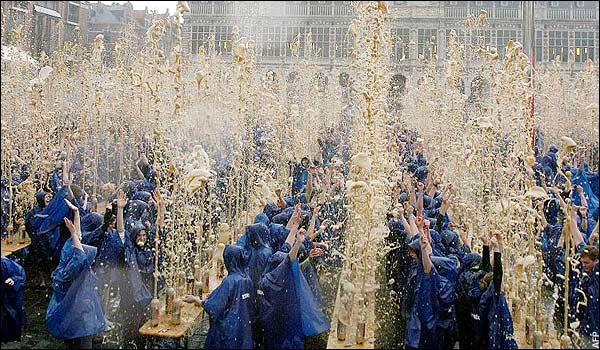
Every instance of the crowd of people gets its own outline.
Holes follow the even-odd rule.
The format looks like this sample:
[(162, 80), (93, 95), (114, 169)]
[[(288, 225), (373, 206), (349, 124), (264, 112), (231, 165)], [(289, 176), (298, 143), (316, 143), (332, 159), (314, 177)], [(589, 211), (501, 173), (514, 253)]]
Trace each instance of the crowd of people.
[[(343, 251), (347, 199), (345, 181), (348, 171), (348, 153), (339, 152), (341, 141), (327, 136), (320, 140), (322, 152), (314, 160), (304, 156), (291, 170), (293, 180), (289, 189), (276, 191), (276, 198), (266, 205), (237, 241), (226, 246), (222, 256), (228, 273), (219, 286), (205, 299), (190, 295), (184, 301), (200, 305), (209, 316), (209, 329), (204, 348), (325, 348), (336, 291), (327, 293), (324, 278), (337, 279), (343, 262), (338, 252)], [(465, 225), (448, 212), (457, 190), (451, 183), (442, 183), (436, 164), (428, 162), (423, 150), (423, 140), (410, 130), (395, 127), (394, 138), (401, 160), (401, 180), (394, 184), (387, 217), (389, 233), (385, 241), (388, 249), (384, 259), (386, 293), (378, 302), (386, 302), (386, 311), (379, 315), (386, 325), (376, 332), (376, 346), (386, 348), (487, 348), (492, 349), (517, 348), (511, 311), (504, 293), (502, 258), (505, 233), (493, 229), (476, 238)], [(93, 211), (88, 195), (74, 182), (73, 165), (64, 162), (54, 169), (46, 189), (35, 195), (36, 206), (25, 216), (25, 226), (31, 240), (26, 265), (35, 285), (43, 285), (51, 272), (53, 294), (46, 313), (47, 331), (71, 348), (91, 348), (94, 337), (118, 324), (124, 346), (145, 347), (137, 329), (148, 319), (156, 255), (152, 251), (155, 239), (164, 232), (164, 219), (169, 191), (157, 187), (157, 174), (143, 152), (133, 169), (134, 180), (123, 182), (108, 201), (104, 214)], [(548, 290), (557, 288), (558, 298), (554, 315), (556, 331), (562, 332), (565, 262), (565, 240), (570, 240), (574, 258), (569, 266), (569, 322), (578, 321), (578, 343), (582, 348), (597, 347), (599, 275), (598, 256), (598, 170), (592, 173), (582, 161), (567, 157), (557, 161), (558, 149), (552, 145), (546, 153), (538, 155), (534, 169), (538, 186), (546, 188), (551, 197), (537, 202), (540, 223), (544, 228), (539, 238)], [(17, 341), (26, 322), (23, 301), (26, 271), (15, 261), (2, 256), (2, 342)], [(112, 295), (119, 295), (118, 319), (108, 321), (106, 300)], [(5, 216), (7, 185), (3, 179), (3, 233), (8, 223)], [(6, 181), (22, 181), (23, 172), (15, 171), (18, 177)], [(338, 271), (337, 276), (323, 271)]]

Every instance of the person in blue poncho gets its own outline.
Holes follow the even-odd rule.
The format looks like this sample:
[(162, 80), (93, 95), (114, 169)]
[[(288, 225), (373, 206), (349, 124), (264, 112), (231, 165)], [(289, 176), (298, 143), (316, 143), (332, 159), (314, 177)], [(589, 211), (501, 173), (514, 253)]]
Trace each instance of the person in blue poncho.
[(482, 349), (518, 349), (514, 336), (513, 320), (504, 294), (501, 289), (502, 279), (503, 274), (502, 269), (501, 255), (502, 249), (502, 237), (497, 231), (489, 241), (494, 252), (492, 261), (493, 269), (493, 277), (488, 274), (482, 280), (482, 286), (489, 282), (486, 291), (482, 294), (479, 306), (479, 316), (481, 321), (480, 325), (483, 336), (482, 341), (480, 345)]
[(46, 313), (46, 327), (51, 335), (59, 339), (64, 339), (68, 348), (81, 349), (92, 349), (92, 336), (105, 331), (106, 325), (100, 297), (96, 289), (96, 277), (91, 267), (97, 252), (95, 247), (82, 244), (80, 240), (81, 233), (79, 212), (77, 207), (73, 205), (65, 199), (66, 204), (74, 212), (74, 220), (63, 219), (71, 235), (70, 239), (66, 242), (61, 252), (61, 258), (58, 266), (52, 275), (53, 283), (53, 294)]
[(4, 343), (21, 340), (21, 331), (26, 322), (26, 316), (23, 299), (24, 286), (26, 279), (25, 270), (17, 263), (3, 256), (1, 258), (1, 274), (0, 276), (2, 304), (1, 317), (1, 342)]
[(27, 257), (27, 263), (31, 266), (35, 266), (35, 272), (32, 281), (33, 285), (43, 287), (46, 285), (46, 279), (50, 277), (50, 272), (48, 268), (50, 256), (47, 245), (34, 229), (33, 224), (36, 215), (40, 213), (50, 202), (52, 198), (51, 194), (40, 190), (35, 196), (36, 202), (36, 206), (27, 213), (25, 217), (25, 229), (31, 240), (31, 244), (29, 247), (29, 253)]
[(456, 316), (459, 338), (459, 343), (461, 348), (484, 348), (484, 334), (481, 324), (481, 316), (479, 313), (479, 305), (481, 297), (487, 286), (480, 283), (485, 276), (491, 271), (489, 244), (484, 239), (483, 251), (481, 256), (476, 253), (468, 253), (461, 261), (461, 265), (459, 270), (456, 291)]
[(132, 227), (128, 231), (133, 245), (134, 255), (136, 258), (138, 268), (144, 285), (150, 290), (153, 284), (153, 276), (154, 270), (153, 255), (151, 249), (152, 247), (148, 245), (147, 231), (147, 227), (140, 222), (135, 222)]
[(69, 232), (64, 223), (64, 218), (66, 217), (72, 220), (73, 216), (72, 212), (66, 204), (64, 200), (68, 198), (75, 206), (77, 206), (81, 217), (83, 210), (72, 190), (68, 172), (64, 170), (63, 174), (62, 185), (45, 207), (38, 213), (34, 215), (31, 221), (31, 226), (32, 232), (36, 232), (40, 240), (47, 248), (50, 255), (55, 262), (60, 259), (62, 248), (69, 236)]
[[(581, 341), (580, 345), (582, 349), (591, 348), (598, 345), (599, 323), (600, 314), (599, 305), (599, 296), (600, 292), (599, 277), (600, 272), (598, 263), (599, 255), (598, 248), (594, 246), (585, 246), (580, 253), (580, 260), (582, 267), (582, 272), (579, 281), (579, 288), (585, 296), (585, 299), (580, 293), (577, 302), (577, 318), (580, 322), (578, 331), (581, 337)], [(596, 342), (594, 346), (594, 337), (596, 337)]]
[(124, 344), (136, 343), (140, 340), (138, 330), (145, 317), (145, 313), (152, 297), (148, 287), (143, 281), (133, 243), (125, 230), (124, 209), (128, 201), (123, 191), (119, 191), (116, 200), (116, 229), (108, 228), (104, 231), (96, 232), (97, 238), (91, 239), (95, 245), (100, 247), (94, 268), (102, 282), (101, 293), (109, 293), (110, 288), (118, 289), (118, 293), (120, 297), (118, 320), (123, 329)]
[(256, 292), (261, 276), (267, 265), (270, 258), (273, 254), (271, 247), (265, 242), (270, 235), (268, 227), (262, 223), (256, 223), (247, 226), (245, 232), (246, 238), (244, 247), (245, 253), (248, 258), (248, 265), (247, 267), (249, 276), (252, 282), (252, 290), (251, 294), (253, 303), (252, 326), (255, 348), (263, 348), (264, 342), (264, 334), (263, 327), (258, 320), (259, 311), (259, 307), (256, 296)]
[(223, 257), (228, 274), (222, 282), (204, 301), (195, 296), (188, 295), (183, 299), (187, 302), (192, 302), (203, 307), (209, 317), (209, 329), (204, 345), (204, 349), (252, 349), (254, 345), (252, 334), (252, 281), (246, 272), (246, 257), (243, 248), (237, 245), (227, 245), (224, 250)]
[(259, 284), (258, 297), (260, 301), (260, 320), (265, 327), (265, 348), (294, 349), (304, 348), (304, 338), (315, 336), (328, 330), (329, 323), (315, 301), (312, 293), (301, 271), (297, 259), (299, 249), (305, 238), (305, 229), (298, 230), (302, 217), (300, 213), (300, 207), (297, 205), (288, 225), (290, 229), (283, 251), (289, 249), (289, 253), (279, 251), (272, 256)]
[(452, 326), (452, 317), (447, 316), (452, 313), (454, 298), (454, 289), (456, 281), (456, 266), (454, 260), (432, 256), (433, 252), (431, 235), (429, 229), (422, 229), (426, 226), (422, 217), (417, 217), (417, 224), (420, 234), (418, 241), (415, 239), (409, 246), (413, 252), (412, 256), (417, 258), (417, 274), (415, 293), (411, 312), (408, 318), (406, 343), (409, 348), (430, 348), (434, 349), (443, 348), (454, 345), (449, 337)]
[(292, 188), (292, 196), (302, 192), (305, 187), (307, 183), (308, 177), (308, 169), (310, 162), (309, 157), (302, 157), (300, 164), (296, 164), (294, 167), (292, 177), (293, 177)]

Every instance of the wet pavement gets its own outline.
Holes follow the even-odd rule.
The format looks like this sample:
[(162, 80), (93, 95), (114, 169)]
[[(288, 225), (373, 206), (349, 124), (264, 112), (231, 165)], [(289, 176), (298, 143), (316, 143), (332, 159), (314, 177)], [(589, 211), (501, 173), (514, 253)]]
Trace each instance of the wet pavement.
[[(46, 309), (52, 295), (52, 288), (44, 289), (34, 289), (29, 286), (25, 289), (24, 296), (24, 301), (28, 319), (27, 324), (23, 331), (21, 341), (4, 344), (1, 345), (2, 349), (65, 349), (64, 341), (53, 338), (48, 332), (45, 325)], [(110, 349), (131, 348), (131, 346), (126, 347), (118, 341), (119, 337), (119, 333), (118, 326), (97, 337), (94, 341), (94, 349)], [(202, 321), (196, 326), (193, 334), (188, 341), (188, 348), (193, 349), (202, 349), (208, 328), (208, 317), (204, 317)], [(167, 349), (182, 348), (184, 344), (168, 339), (154, 339), (144, 338), (141, 347), (155, 349)], [(114, 306), (118, 304), (118, 300), (111, 300), (111, 315), (115, 312)]]

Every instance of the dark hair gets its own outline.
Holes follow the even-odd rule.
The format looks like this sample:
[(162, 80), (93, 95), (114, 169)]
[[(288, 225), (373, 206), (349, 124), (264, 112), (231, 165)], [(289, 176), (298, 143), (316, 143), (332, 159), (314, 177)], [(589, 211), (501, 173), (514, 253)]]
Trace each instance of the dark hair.
[(71, 185), (71, 189), (76, 200), (78, 200), (81, 198), (82, 194), (82, 190), (80, 186), (73, 184)]
[(588, 246), (585, 246), (580, 254), (581, 257), (587, 257), (591, 260), (598, 260), (599, 258), (599, 251), (597, 247), (590, 245), (586, 245)]

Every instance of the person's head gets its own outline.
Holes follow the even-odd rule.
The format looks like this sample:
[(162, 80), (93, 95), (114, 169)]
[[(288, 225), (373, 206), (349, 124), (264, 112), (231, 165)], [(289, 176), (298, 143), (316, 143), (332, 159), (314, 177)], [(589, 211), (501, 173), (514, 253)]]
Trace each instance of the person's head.
[(308, 167), (310, 162), (309, 158), (308, 157), (304, 157), (301, 159), (301, 163), (304, 167)]
[(146, 242), (147, 234), (145, 225), (141, 222), (139, 221), (135, 221), (137, 222), (134, 222), (129, 230), (129, 233), (132, 241), (134, 245), (140, 248), (144, 247)]
[(51, 193), (43, 192), (45, 191), (41, 191), (36, 194), (36, 199), (37, 205), (41, 208), (45, 208), (49, 203), (52, 197)]
[(409, 253), (412, 259), (418, 262), (420, 250), (420, 243), (419, 238), (414, 238), (409, 244)]
[(237, 245), (227, 245), (224, 250), (223, 255), (224, 263), (227, 270), (230, 275), (234, 273), (243, 273), (247, 263), (243, 248)]
[(261, 223), (257, 223), (246, 226), (247, 243), (251, 246), (256, 247), (264, 244), (265, 240), (268, 238), (269, 232), (269, 228), (265, 224)]
[(599, 252), (598, 248), (594, 246), (589, 245), (584, 247), (580, 255), (580, 260), (583, 266), (584, 271), (588, 273), (592, 271), (598, 262), (599, 256)]

